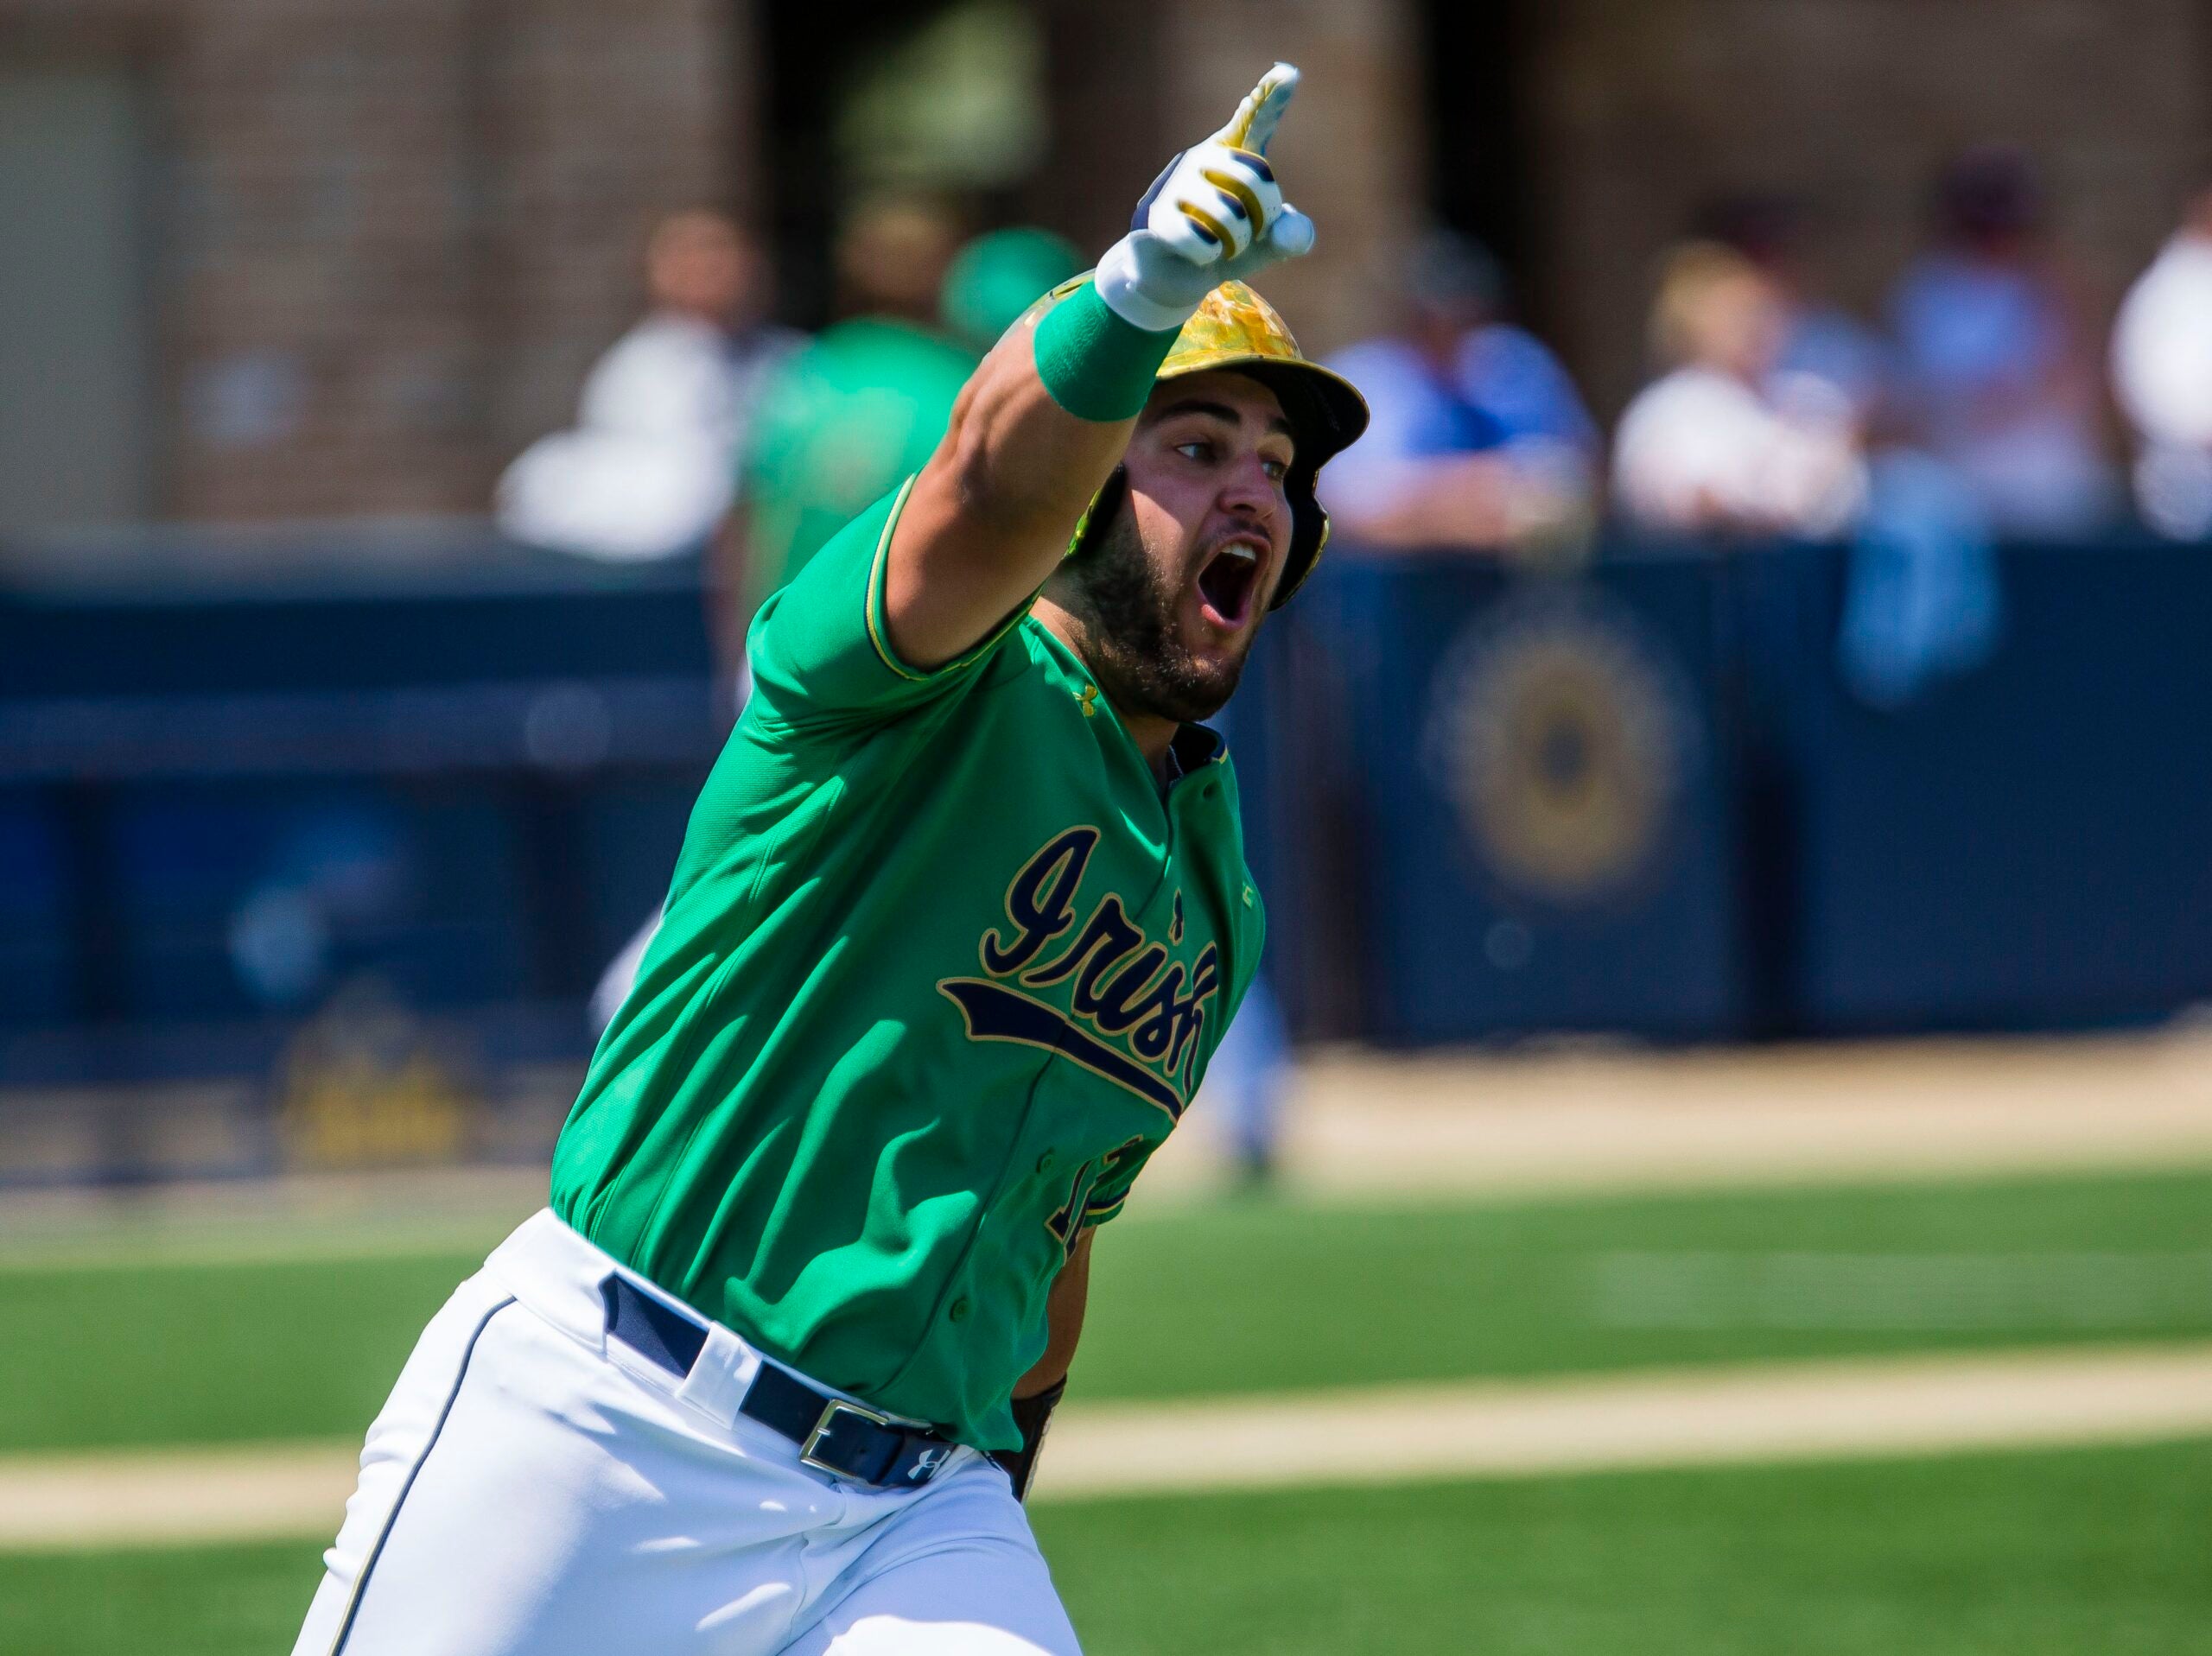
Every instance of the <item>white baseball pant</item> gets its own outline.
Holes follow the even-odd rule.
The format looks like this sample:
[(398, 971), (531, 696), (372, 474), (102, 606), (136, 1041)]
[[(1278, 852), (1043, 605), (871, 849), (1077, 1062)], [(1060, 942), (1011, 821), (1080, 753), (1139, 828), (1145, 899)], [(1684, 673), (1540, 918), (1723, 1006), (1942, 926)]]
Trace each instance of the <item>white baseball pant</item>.
[(606, 1656), (607, 1652), (763, 1656), (1077, 1656), (1078, 1646), (1007, 1475), (980, 1452), (963, 1447), (926, 1486), (888, 1491), (840, 1482), (799, 1463), (798, 1445), (736, 1411), (762, 1360), (741, 1337), (718, 1323), (682, 1380), (607, 1335), (601, 1283), (620, 1266), (548, 1211), (526, 1221), (454, 1294), (427, 1329), (367, 1437), (358, 1482), (294, 1656)]

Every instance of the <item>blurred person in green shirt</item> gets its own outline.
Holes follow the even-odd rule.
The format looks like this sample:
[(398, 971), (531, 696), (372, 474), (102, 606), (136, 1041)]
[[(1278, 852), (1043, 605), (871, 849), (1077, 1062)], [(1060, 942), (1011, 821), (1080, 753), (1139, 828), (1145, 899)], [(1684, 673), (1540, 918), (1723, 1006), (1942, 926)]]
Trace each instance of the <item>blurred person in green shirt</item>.
[[(909, 201), (870, 203), (853, 216), (838, 239), (837, 263), (845, 307), (865, 312), (834, 324), (788, 360), (769, 384), (756, 410), (738, 504), (716, 549), (722, 564), (716, 588), (717, 635), (741, 708), (750, 688), (743, 644), (753, 614), (846, 524), (926, 465), (949, 424), (955, 399), (985, 352), (1036, 300), (1079, 271), (1082, 261), (1072, 244), (1041, 229), (1015, 227), (975, 237), (948, 260), (951, 228), (942, 213)], [(653, 914), (601, 974), (589, 1004), (594, 1029), (604, 1029), (627, 993), (660, 919)]]
[(728, 608), (722, 638), (741, 653), (745, 627), (762, 600), (790, 581), (835, 532), (926, 463), (950, 422), (954, 400), (983, 353), (1029, 304), (1081, 268), (1075, 249), (1048, 232), (1018, 227), (977, 237), (953, 255), (950, 225), (942, 213), (909, 200), (869, 203), (853, 216), (838, 238), (836, 264), (846, 314), (785, 365), (765, 391), (743, 467), (742, 508), (723, 547)]

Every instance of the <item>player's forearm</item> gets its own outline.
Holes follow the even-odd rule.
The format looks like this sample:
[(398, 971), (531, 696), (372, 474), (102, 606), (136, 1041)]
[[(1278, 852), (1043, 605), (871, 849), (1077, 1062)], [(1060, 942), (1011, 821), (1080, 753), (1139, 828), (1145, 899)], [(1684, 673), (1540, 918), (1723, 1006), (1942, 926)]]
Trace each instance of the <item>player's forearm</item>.
[(1065, 551), (1082, 514), (1121, 459), (1158, 371), (1182, 326), (1214, 288), (1311, 249), (1313, 222), (1284, 202), (1264, 150), (1298, 83), (1294, 67), (1276, 64), (1220, 130), (1175, 158), (1140, 203), (1129, 232), (1106, 251), (1095, 275), (1001, 340), (963, 390), (945, 439), (920, 476), (892, 536), (883, 596), (892, 644), (908, 663), (925, 669), (955, 658), (982, 640), (1039, 587)]
[(925, 667), (960, 654), (1036, 591), (1063, 555), (1083, 512), (1122, 456), (1137, 413), (1174, 333), (1150, 333), (1114, 316), (1087, 287), (1033, 325), (1015, 329), (988, 356), (959, 397), (946, 437), (920, 476), (893, 538), (885, 601), (894, 646), (910, 661)]

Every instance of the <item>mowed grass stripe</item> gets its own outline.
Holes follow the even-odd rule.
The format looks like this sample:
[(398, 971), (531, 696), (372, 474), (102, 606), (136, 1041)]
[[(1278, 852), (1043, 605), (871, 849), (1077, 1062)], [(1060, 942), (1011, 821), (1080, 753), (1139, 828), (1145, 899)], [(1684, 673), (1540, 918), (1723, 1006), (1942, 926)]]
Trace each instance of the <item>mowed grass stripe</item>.
[(1039, 1507), (1034, 1525), (1086, 1648), (1127, 1656), (1207, 1656), (1227, 1650), (1286, 1656), (1396, 1656), (1471, 1651), (1491, 1656), (2205, 1656), (2212, 1648), (2212, 1441), (2139, 1448), (1944, 1459), (1107, 1501)]
[[(2212, 1441), (2145, 1447), (1909, 1461), (1097, 1501), (1039, 1507), (1034, 1524), (1086, 1647), (1122, 1656), (1205, 1656), (1243, 1650), (1278, 1656), (1401, 1656), (1471, 1649), (1492, 1656), (2206, 1656), (2212, 1647)], [(320, 1541), (304, 1539), (249, 1546), (0, 1555), (0, 1649), (79, 1656), (134, 1649), (202, 1656), (287, 1648), (315, 1585)]]
[(2057, 1342), (2197, 1337), (2212, 1332), (2212, 1173), (1348, 1209), (1254, 1202), (1107, 1228), (1096, 1245), (1089, 1316), (1076, 1386), (1086, 1397), (1145, 1398), (1822, 1358), (1924, 1350), (1993, 1349)]
[[(1762, 1192), (1360, 1207), (1259, 1201), (1191, 1207), (1117, 1221), (1102, 1234), (1076, 1393), (1087, 1399), (1138, 1399), (1926, 1351), (2212, 1336), (2212, 1174), (2197, 1172)], [(482, 1255), (473, 1249), (380, 1257), (216, 1263), (137, 1259), (0, 1273), (0, 1451), (358, 1436), (380, 1403), (423, 1323)]]

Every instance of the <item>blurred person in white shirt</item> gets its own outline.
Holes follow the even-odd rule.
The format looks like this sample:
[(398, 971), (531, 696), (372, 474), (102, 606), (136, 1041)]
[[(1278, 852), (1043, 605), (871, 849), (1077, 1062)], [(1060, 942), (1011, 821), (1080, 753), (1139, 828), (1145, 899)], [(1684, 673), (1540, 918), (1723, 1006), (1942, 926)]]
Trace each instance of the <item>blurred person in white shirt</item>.
[(1743, 255), (1716, 244), (1696, 241), (1675, 250), (1664, 262), (1650, 325), (1653, 354), (1669, 371), (1631, 401), (1617, 432), (1613, 466), (1614, 504), (1624, 516), (1645, 527), (1690, 533), (1829, 537), (1846, 531), (1864, 504), (1866, 474), (1849, 400), (1821, 378), (1776, 371), (1788, 332), (1789, 311), (1778, 285)]
[(1784, 334), (1773, 371), (1777, 379), (1802, 376), (1827, 383), (1847, 400), (1863, 435), (1868, 437), (1895, 424), (1899, 362), (1891, 342), (1827, 295), (1815, 239), (1825, 241), (1815, 210), (1799, 198), (1775, 193), (1742, 192), (1718, 195), (1706, 202), (1693, 219), (1692, 238), (1713, 241), (1743, 255), (1774, 282), (1786, 312)]
[(751, 414), (766, 379), (800, 341), (800, 336), (766, 320), (771, 284), (765, 257), (739, 224), (720, 212), (689, 211), (671, 215), (654, 229), (645, 253), (649, 313), (601, 356), (582, 386), (576, 428), (541, 439), (509, 466), (496, 492), (500, 528), (514, 539), (612, 561), (668, 556), (701, 546), (730, 508)]
[(2191, 200), (2178, 230), (2129, 292), (2118, 314), (2110, 364), (2115, 395), (2140, 441), (2134, 476), (2139, 509), (2152, 528), (2177, 539), (2202, 539), (2212, 534), (2212, 187), (2206, 187)]

